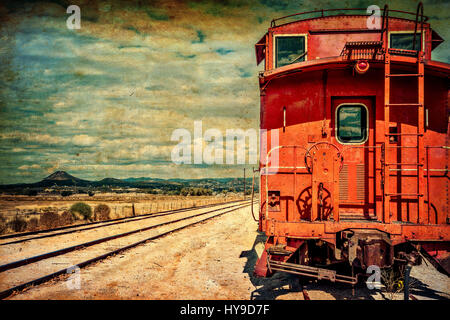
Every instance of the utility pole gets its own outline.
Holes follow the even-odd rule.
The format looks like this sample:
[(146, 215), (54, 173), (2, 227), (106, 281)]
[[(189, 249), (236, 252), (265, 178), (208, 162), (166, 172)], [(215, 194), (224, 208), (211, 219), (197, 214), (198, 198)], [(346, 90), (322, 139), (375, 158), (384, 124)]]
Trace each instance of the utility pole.
[(246, 193), (246, 179), (245, 170), (246, 170), (244, 167), (244, 199), (245, 201)]

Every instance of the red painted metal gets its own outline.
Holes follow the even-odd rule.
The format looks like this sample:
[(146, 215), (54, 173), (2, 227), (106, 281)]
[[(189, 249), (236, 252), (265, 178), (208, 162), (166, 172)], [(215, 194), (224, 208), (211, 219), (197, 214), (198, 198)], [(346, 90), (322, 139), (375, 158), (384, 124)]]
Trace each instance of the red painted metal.
[[(284, 262), (298, 259), (298, 253), (286, 256), (269, 255), (265, 252), (275, 245), (286, 246), (294, 240), (299, 241), (290, 246), (302, 255), (301, 246), (310, 245), (305, 241), (325, 242), (337, 258), (342, 245), (342, 235), (349, 230), (372, 230), (386, 234), (385, 244), (367, 245), (367, 252), (376, 252), (377, 248), (402, 246), (406, 243), (423, 244), (440, 242), (445, 248), (450, 248), (449, 179), (449, 130), (448, 81), (450, 65), (431, 60), (431, 52), (436, 46), (435, 39), (440, 39), (428, 24), (419, 5), (417, 13), (407, 13), (386, 8), (381, 30), (367, 29), (367, 15), (329, 15), (342, 10), (323, 10), (291, 15), (287, 19), (315, 13), (321, 16), (277, 25), (278, 19), (273, 20), (268, 32), (257, 44), (258, 64), (264, 49), (265, 68), (259, 78), (261, 97), (260, 127), (267, 130), (267, 148), (261, 153), (260, 204), (259, 229), (265, 232), (268, 238), (263, 256), (258, 260), (255, 273), (264, 276), (272, 274), (268, 260), (273, 259)], [(358, 144), (342, 144), (337, 138), (336, 110), (342, 103), (363, 105), (368, 112), (367, 140)], [(284, 35), (305, 35), (305, 60), (275, 68), (275, 37)], [(415, 51), (389, 48), (390, 33), (419, 30), (423, 34)], [(278, 165), (263, 165), (275, 149), (279, 157)], [(363, 73), (355, 72), (355, 66), (362, 59), (371, 67)], [(270, 136), (278, 130), (279, 145), (271, 145)], [(409, 20), (397, 15), (414, 15), (416, 20)], [(269, 209), (269, 201), (275, 201), (277, 210)], [(271, 200), (267, 197), (269, 193), (277, 196)]]

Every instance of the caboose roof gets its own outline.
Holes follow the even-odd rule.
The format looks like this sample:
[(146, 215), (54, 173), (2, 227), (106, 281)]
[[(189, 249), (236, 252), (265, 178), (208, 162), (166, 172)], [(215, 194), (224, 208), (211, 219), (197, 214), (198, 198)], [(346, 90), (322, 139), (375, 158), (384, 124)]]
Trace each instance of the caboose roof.
[[(273, 19), (271, 22), (271, 28), (278, 27), (292, 23), (310, 20), (315, 20), (332, 17), (364, 17), (366, 18), (376, 13), (374, 9), (369, 10), (369, 8), (343, 8), (339, 9), (325, 9), (302, 12), (289, 15)], [(388, 9), (388, 17), (391, 19), (398, 19), (410, 21), (414, 21), (416, 17), (416, 13), (399, 10)], [(428, 21), (428, 17), (424, 15), (424, 22)], [(352, 12), (363, 12), (366, 14), (357, 14)], [(381, 18), (383, 13), (380, 9), (379, 13)], [(296, 19), (293, 21), (287, 21), (289, 19)], [(286, 21), (284, 23), (278, 23), (282, 21)], [(312, 17), (307, 15), (313, 15)]]

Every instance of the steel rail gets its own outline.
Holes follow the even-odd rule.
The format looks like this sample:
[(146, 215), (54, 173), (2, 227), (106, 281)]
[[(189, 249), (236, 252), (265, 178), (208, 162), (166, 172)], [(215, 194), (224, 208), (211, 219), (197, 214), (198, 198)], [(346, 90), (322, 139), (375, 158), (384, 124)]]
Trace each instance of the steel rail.
[[(149, 216), (136, 218), (131, 217), (127, 217), (128, 220), (121, 221), (108, 223), (109, 220), (104, 224), (83, 228), (70, 230), (57, 233), (52, 233), (44, 235), (12, 241), (10, 242), (0, 243), (0, 246), (8, 245), (13, 244), (39, 239), (51, 237), (68, 234), (83, 231), (85, 231), (98, 228), (107, 227), (112, 225), (116, 225), (126, 223), (131, 223), (136, 221), (149, 219), (179, 213), (196, 210), (196, 208), (190, 208), (191, 209), (185, 210), (181, 209), (167, 213), (160, 213), (162, 214), (154, 213)], [(197, 208), (198, 209), (205, 209), (203, 208)]]
[(216, 209), (186, 217), (150, 226), (106, 237), (90, 241), (72, 246), (50, 252), (35, 256), (19, 260), (9, 263), (0, 266), (0, 272), (6, 271), (23, 266), (53, 257), (61, 255), (98, 244), (120, 238), (137, 233), (160, 227), (166, 225), (197, 217), (213, 212), (225, 209), (237, 207), (241, 206), (242, 207), (248, 204), (237, 204), (223, 208)]
[[(180, 227), (174, 229), (139, 241), (115, 250), (109, 252), (85, 261), (80, 263), (76, 265), (80, 269), (89, 265), (93, 263), (104, 259), (117, 254), (124, 251), (135, 247), (148, 241), (154, 240), (163, 237), (172, 233), (206, 221), (220, 216), (225, 214), (231, 212), (238, 210), (249, 205), (249, 204), (243, 206), (229, 210), (184, 226)], [(35, 279), (23, 284), (5, 290), (0, 293), (0, 301), (8, 297), (16, 292), (21, 291), (31, 286), (35, 286), (49, 281), (53, 279), (58, 276), (66, 274), (69, 268), (65, 268), (58, 271), (42, 277)]]
[[(183, 212), (206, 208), (228, 204), (235, 203), (243, 200), (236, 200), (234, 201), (226, 202), (195, 207), (182, 208), (178, 209), (162, 211), (157, 212), (153, 213), (144, 214), (133, 217), (125, 217), (114, 219), (109, 219), (109, 220), (93, 222), (75, 225), (66, 226), (50, 229), (41, 230), (22, 233), (18, 233), (0, 236), (0, 240), (11, 238), (16, 238), (23, 237), (31, 235), (44, 233), (70, 229), (76, 229), (72, 231), (46, 235), (36, 237), (26, 238), (19, 240), (4, 243), (0, 243), (0, 246), (10, 244), (18, 243), (30, 240), (35, 239), (50, 237), (57, 235), (66, 234), (74, 232), (88, 230), (100, 227), (123, 223), (137, 221), (145, 219)], [(84, 226), (91, 226), (93, 225), (99, 225), (99, 226), (77, 229)]]

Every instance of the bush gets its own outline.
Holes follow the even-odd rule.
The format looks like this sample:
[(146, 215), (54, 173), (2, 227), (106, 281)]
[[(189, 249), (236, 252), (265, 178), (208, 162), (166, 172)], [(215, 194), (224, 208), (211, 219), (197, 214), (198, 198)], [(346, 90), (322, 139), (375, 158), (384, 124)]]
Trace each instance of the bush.
[(101, 220), (99, 221), (105, 220), (109, 220), (110, 218), (110, 207), (104, 204), (100, 204), (98, 205), (97, 205), (94, 211), (94, 216), (95, 220)]
[(85, 220), (90, 220), (92, 216), (92, 210), (90, 206), (84, 203), (80, 202), (79, 203), (75, 203), (75, 204), (71, 206), (70, 211), (76, 221), (80, 216)]
[(27, 224), (26, 220), (16, 215), (12, 220), (8, 222), (8, 224), (9, 228), (13, 230), (15, 232), (23, 232), (27, 228)]
[(211, 189), (205, 188), (199, 187), (201, 188), (182, 188), (179, 192), (180, 195), (185, 196), (195, 196), (212, 195), (213, 191)]
[(8, 227), (7, 222), (6, 224), (6, 219), (1, 213), (0, 216), (0, 234), (1, 234), (5, 233)]
[(74, 221), (73, 215), (68, 211), (64, 211), (60, 217), (61, 224), (64, 225), (69, 225), (73, 223)]
[(45, 212), (41, 215), (39, 223), (44, 229), (51, 229), (59, 227), (61, 224), (60, 220), (60, 216), (57, 213), (53, 212)]
[(88, 195), (91, 197), (94, 196), (95, 193), (92, 191), (88, 191)]
[(39, 219), (35, 217), (34, 217), (30, 219), (27, 224), (27, 229), (30, 231), (36, 231), (38, 229), (39, 225)]
[(73, 194), (71, 191), (62, 191), (61, 194), (62, 198), (63, 197), (69, 196)]

